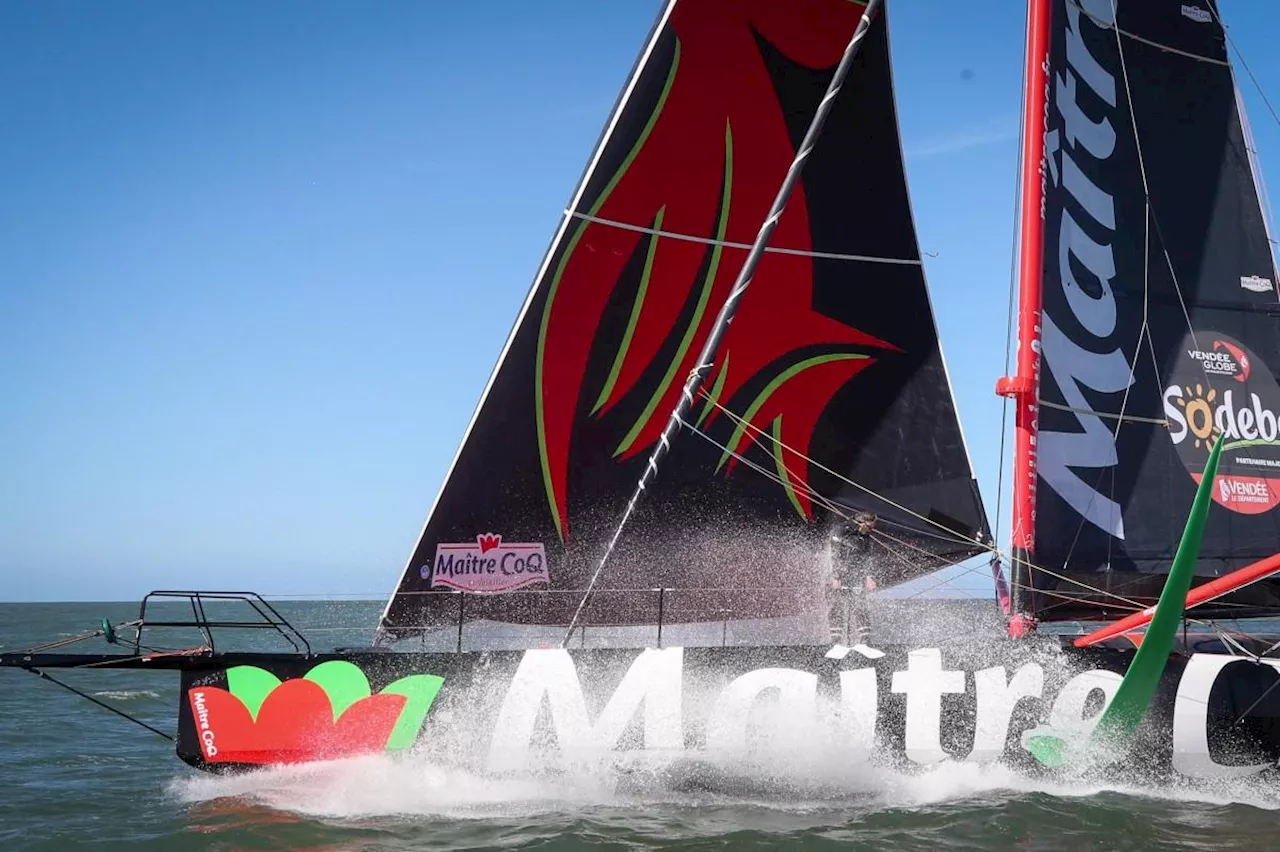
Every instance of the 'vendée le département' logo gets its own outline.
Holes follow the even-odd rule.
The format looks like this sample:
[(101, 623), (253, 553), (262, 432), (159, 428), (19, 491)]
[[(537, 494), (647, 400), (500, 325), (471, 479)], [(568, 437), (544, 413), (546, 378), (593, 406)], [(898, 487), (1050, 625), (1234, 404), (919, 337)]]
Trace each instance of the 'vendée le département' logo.
[(1227, 509), (1244, 514), (1261, 514), (1280, 504), (1280, 388), (1265, 363), (1238, 341), (1224, 334), (1200, 329), (1186, 337), (1162, 399), (1170, 435), (1180, 459), (1194, 480), (1198, 482), (1213, 441), (1222, 433), (1225, 441), (1213, 498)]
[(544, 545), (540, 543), (504, 543), (500, 534), (486, 533), (477, 535), (475, 542), (438, 544), (433, 564), (421, 566), (420, 573), (424, 579), (430, 578), (432, 588), (445, 587), (468, 592), (493, 594), (511, 591), (532, 584), (549, 581), (549, 572)]

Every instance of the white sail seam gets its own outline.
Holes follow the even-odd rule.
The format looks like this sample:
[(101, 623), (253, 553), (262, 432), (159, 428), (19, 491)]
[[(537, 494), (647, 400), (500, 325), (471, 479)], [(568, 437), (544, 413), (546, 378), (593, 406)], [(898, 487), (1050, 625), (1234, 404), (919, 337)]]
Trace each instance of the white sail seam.
[(1126, 422), (1132, 422), (1152, 424), (1164, 426), (1168, 426), (1168, 421), (1163, 418), (1152, 418), (1122, 413), (1114, 413), (1081, 409), (1076, 407), (1065, 405), (1040, 399), (1039, 406), (1074, 413), (1087, 414), (1103, 418)]
[(1101, 29), (1113, 29), (1119, 34), (1151, 47), (1197, 61), (1218, 65), (1229, 66), (1229, 61), (1193, 53), (1158, 42), (1120, 28), (1093, 13), (1075, 0), (1066, 0)]
[[(595, 224), (599, 224), (639, 233), (713, 246), (748, 250), (752, 247), (750, 243), (726, 241), (680, 233), (622, 222), (579, 212), (566, 211), (570, 217)], [(922, 264), (920, 259), (884, 257), (864, 255), (810, 251), (770, 246), (763, 249), (767, 253), (846, 261), (918, 266)]]

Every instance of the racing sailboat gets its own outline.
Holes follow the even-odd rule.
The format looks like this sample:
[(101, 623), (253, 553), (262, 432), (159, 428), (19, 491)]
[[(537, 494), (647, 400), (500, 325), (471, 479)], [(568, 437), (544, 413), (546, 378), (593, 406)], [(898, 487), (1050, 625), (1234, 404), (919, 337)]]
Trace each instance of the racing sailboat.
[[(762, 711), (777, 710), (767, 741), (789, 754), (882, 752), (916, 765), (947, 759), (1027, 761), (1022, 735), (1040, 725), (1088, 730), (1119, 686), (1137, 638), (1112, 637), (1082, 648), (1035, 625), (1140, 612), (1158, 597), (1213, 441), (1224, 440), (1194, 580), (1203, 585), (1276, 551), (1272, 458), (1279, 465), (1275, 271), (1247, 132), (1215, 3), (1029, 0), (1024, 127), (1018, 372), (999, 384), (1019, 412), (1010, 586), (1014, 639), (958, 634), (936, 648), (878, 642), (874, 650), (832, 653), (829, 625), (833, 532), (859, 513), (875, 515), (869, 572), (885, 587), (997, 550), (974, 479), (939, 342), (908, 198), (892, 83), (886, 5), (882, 0), (667, 0), (573, 195), (369, 648), (315, 653), (266, 602), (247, 594), (183, 592), (205, 644), (173, 652), (143, 646), (145, 631), (175, 625), (141, 612), (131, 643), (114, 624), (98, 633), (129, 646), (117, 654), (73, 654), (47, 648), (0, 655), (0, 664), (40, 672), (80, 665), (181, 671), (177, 753), (192, 766), (220, 769), (416, 748), (442, 760), (470, 759), (491, 772), (621, 750), (657, 755), (738, 753), (759, 746)], [(1280, 758), (1280, 668), (1270, 636), (1184, 631), (1165, 665), (1144, 728), (1168, 770), (1208, 776), (1259, 772)], [(248, 625), (208, 614), (231, 597), (298, 648), (290, 653), (216, 648), (213, 635)], [(1258, 615), (1280, 610), (1280, 587), (1268, 574), (1218, 596), (1203, 617)]]
[(1264, 562), (1218, 587), (1218, 594), (1195, 611), (1204, 619), (1280, 612), (1280, 585), (1268, 579), (1280, 539), (1280, 455), (1276, 415), (1280, 402), (1272, 365), (1280, 366), (1275, 267), (1251, 136), (1230, 63), (1226, 35), (1214, 4), (1122, 3), (1067, 1), (1032, 18), (1029, 52), (1047, 61), (1028, 61), (1024, 162), (1044, 165), (1023, 170), (1018, 373), (999, 384), (1018, 406), (1013, 513), (1013, 602), (1016, 621), (1110, 618), (1150, 606), (1160, 593), (1183, 517), (1215, 435), (1226, 433), (1222, 468), (1197, 573), (1202, 582)]

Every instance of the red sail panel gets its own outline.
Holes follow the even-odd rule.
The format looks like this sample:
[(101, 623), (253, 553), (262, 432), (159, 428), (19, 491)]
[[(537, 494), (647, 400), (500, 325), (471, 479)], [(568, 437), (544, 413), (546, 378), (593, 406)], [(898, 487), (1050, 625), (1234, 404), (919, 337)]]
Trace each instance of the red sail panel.
[[(693, 366), (863, 9), (847, 0), (677, 0), (663, 11), (542, 268), (386, 614), (383, 632), (398, 636), (457, 619), (563, 625), (571, 614)], [(692, 621), (783, 617), (821, 607), (821, 541), (830, 519), (825, 497), (880, 511), (912, 546), (887, 569), (886, 583), (955, 562), (978, 550), (972, 538), (986, 529), (939, 349), (907, 197), (890, 75), (886, 23), (882, 15), (872, 27), (725, 339), (695, 410), (701, 437), (682, 431), (624, 536), (584, 617), (587, 624), (652, 623), (658, 599), (623, 589), (701, 589), (663, 599), (665, 619)], [(842, 481), (845, 476), (905, 507), (899, 511)], [(441, 590), (473, 591), (464, 604)]]

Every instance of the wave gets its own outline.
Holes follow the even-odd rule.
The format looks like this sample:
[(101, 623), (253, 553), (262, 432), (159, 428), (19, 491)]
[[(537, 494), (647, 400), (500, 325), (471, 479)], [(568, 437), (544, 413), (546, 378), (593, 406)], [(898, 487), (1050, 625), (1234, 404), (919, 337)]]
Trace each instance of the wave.
[(126, 701), (142, 699), (156, 699), (161, 696), (157, 691), (137, 689), (139, 690), (104, 690), (91, 693), (94, 697), (103, 698), (120, 701)]
[(665, 805), (688, 808), (747, 806), (797, 812), (857, 809), (863, 812), (929, 808), (964, 803), (993, 807), (1030, 797), (1077, 800), (1110, 795), (1210, 806), (1245, 805), (1267, 810), (1280, 810), (1280, 789), (1261, 777), (1214, 782), (1090, 779), (1026, 774), (1005, 765), (948, 761), (913, 771), (865, 763), (840, 766), (764, 766), (726, 761), (634, 759), (615, 753), (570, 769), (560, 766), (501, 776), (430, 762), (418, 756), (374, 756), (266, 769), (228, 776), (198, 775), (173, 780), (169, 793), (187, 804), (231, 798), (274, 809), (323, 818), (432, 817), (455, 819), (523, 818), (602, 807), (631, 809)]

